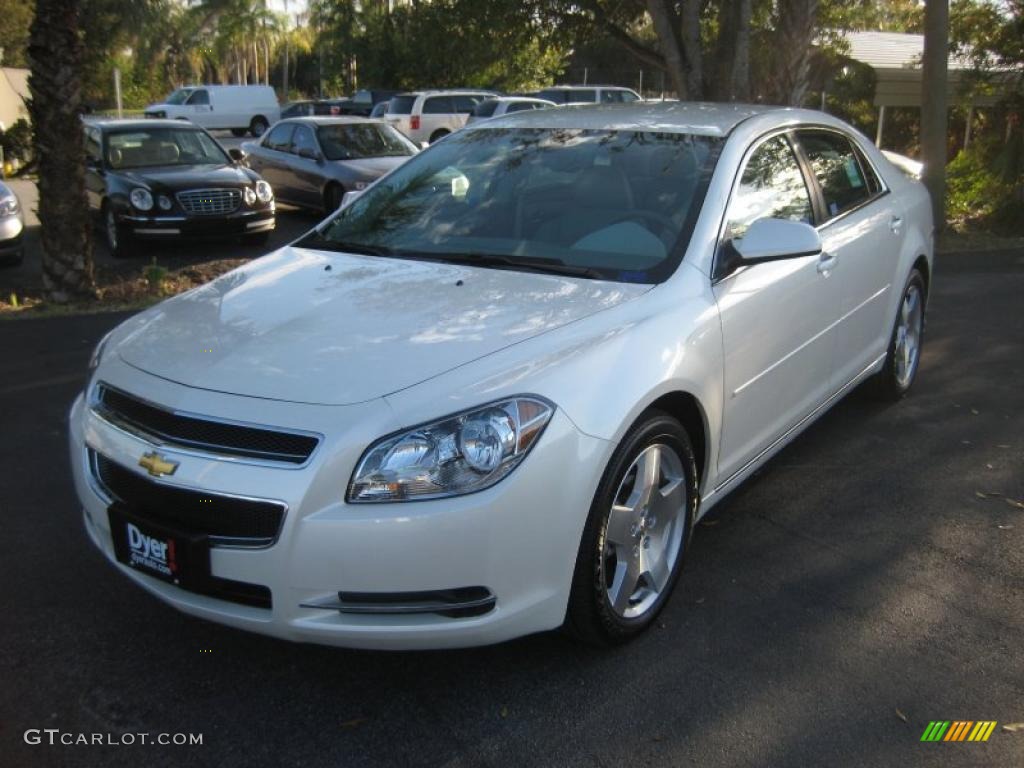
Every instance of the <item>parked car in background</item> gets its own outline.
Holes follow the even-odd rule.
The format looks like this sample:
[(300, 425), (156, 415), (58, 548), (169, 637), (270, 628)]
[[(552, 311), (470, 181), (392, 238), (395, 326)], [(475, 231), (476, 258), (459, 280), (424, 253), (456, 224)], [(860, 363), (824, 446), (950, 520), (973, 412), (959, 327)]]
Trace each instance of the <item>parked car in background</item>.
[(208, 130), (221, 129), (230, 129), (235, 136), (242, 136), (247, 132), (258, 138), (271, 124), (280, 119), (280, 109), (274, 89), (270, 86), (254, 85), (202, 85), (180, 88), (171, 93), (163, 102), (150, 105), (144, 111), (146, 118), (162, 118), (187, 120)]
[(508, 97), (498, 97), (484, 100), (477, 104), (468, 120), (466, 125), (483, 120), (515, 112), (549, 108), (557, 106), (554, 102), (537, 98), (518, 96), (510, 96)]
[(365, 110), (365, 115), (369, 116), (375, 107), (381, 103), (389, 101), (393, 96), (397, 95), (400, 91), (387, 89), (361, 89), (354, 92), (351, 97), (351, 100)]
[(278, 201), (329, 213), (338, 208), (346, 192), (362, 190), (378, 178), (399, 166), (418, 151), (416, 145), (386, 122), (357, 117), (312, 117), (283, 120), (273, 126), (259, 142), (248, 142), (242, 145), (249, 167), (259, 172), (273, 187)]
[(632, 89), (618, 86), (558, 85), (536, 91), (533, 96), (553, 102), (560, 105), (583, 103), (628, 103), (642, 100), (639, 94)]
[(86, 189), (90, 209), (100, 224), (108, 249), (114, 257), (128, 257), (137, 251), (137, 242), (144, 239), (171, 240), (190, 237), (239, 236), (250, 244), (263, 244), (276, 225), (273, 188), (255, 171), (239, 164), (203, 128), (180, 121), (151, 119), (95, 121), (84, 124), (86, 156)]
[[(930, 200), (923, 186), (898, 172), (865, 137), (834, 117), (816, 111), (721, 104), (642, 105), (536, 110), (480, 122), (413, 158), (295, 243), (126, 320), (99, 343), (69, 417), (70, 464), (88, 538), (124, 577), (187, 614), (290, 640), (382, 649), (459, 648), (564, 627), (591, 643), (622, 644), (654, 624), (679, 578), (697, 521), (863, 380), (889, 401), (907, 395), (918, 373), (934, 246)], [(721, 576), (708, 557), (698, 582)]]
[(387, 112), (389, 107), (390, 101), (383, 101), (374, 105), (370, 113), (369, 117), (376, 119), (383, 119)]
[(499, 95), (489, 91), (454, 90), (405, 92), (390, 98), (385, 119), (417, 144), (424, 141), (431, 143), (463, 127), (479, 102)]
[(9, 263), (22, 263), (24, 256), (24, 220), (23, 211), (18, 197), (8, 185), (0, 181), (0, 262)]

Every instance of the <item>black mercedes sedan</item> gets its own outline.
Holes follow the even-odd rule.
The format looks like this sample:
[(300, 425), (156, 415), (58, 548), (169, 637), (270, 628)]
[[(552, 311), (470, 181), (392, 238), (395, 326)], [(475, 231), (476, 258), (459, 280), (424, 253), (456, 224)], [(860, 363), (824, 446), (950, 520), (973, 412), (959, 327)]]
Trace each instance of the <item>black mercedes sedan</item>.
[(90, 208), (99, 222), (109, 250), (116, 257), (131, 256), (137, 249), (138, 240), (234, 236), (256, 245), (264, 243), (275, 226), (275, 202), (272, 188), (257, 172), (237, 162), (242, 153), (228, 153), (204, 129), (180, 120), (127, 120), (92, 121), (85, 123), (86, 183)]

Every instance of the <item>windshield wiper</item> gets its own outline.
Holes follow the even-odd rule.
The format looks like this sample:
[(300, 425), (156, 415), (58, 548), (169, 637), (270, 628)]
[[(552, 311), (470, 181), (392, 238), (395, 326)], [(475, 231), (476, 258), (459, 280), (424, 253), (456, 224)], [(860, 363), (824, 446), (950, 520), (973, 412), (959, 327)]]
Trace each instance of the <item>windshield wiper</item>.
[(550, 258), (520, 258), (502, 255), (475, 253), (425, 253), (416, 253), (415, 257), (471, 266), (512, 269), (595, 279), (608, 279), (601, 271), (590, 267), (568, 264), (559, 260)]
[(334, 252), (343, 252), (361, 255), (386, 256), (392, 256), (396, 255), (393, 250), (385, 246), (333, 240), (327, 238), (315, 231), (306, 238), (295, 244), (301, 247)]

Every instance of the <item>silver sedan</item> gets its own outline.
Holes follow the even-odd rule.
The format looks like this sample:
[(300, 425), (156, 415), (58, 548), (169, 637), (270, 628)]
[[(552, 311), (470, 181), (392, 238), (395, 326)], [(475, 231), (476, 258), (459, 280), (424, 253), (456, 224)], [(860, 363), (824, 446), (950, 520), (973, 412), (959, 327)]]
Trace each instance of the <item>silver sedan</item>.
[(0, 181), (0, 262), (7, 262), (20, 263), (23, 259), (23, 247), (24, 221), (22, 209), (18, 198), (11, 188), (4, 183)]
[(346, 192), (363, 190), (371, 183), (400, 165), (419, 150), (415, 145), (386, 122), (359, 117), (304, 117), (282, 120), (276, 124), (258, 141), (243, 143), (242, 148), (249, 166), (260, 173), (272, 186), (278, 201), (330, 213), (338, 208)]

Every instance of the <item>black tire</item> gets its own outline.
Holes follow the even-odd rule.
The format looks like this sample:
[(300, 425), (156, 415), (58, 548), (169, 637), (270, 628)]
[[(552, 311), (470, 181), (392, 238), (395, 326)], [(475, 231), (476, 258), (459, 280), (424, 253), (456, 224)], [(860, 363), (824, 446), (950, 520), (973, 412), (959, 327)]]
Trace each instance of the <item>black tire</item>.
[[(920, 365), (920, 355), (924, 339), (926, 302), (927, 298), (925, 281), (921, 272), (915, 267), (911, 272), (905, 284), (891, 334), (886, 358), (882, 370), (870, 380), (868, 390), (875, 398), (885, 401), (894, 402), (903, 398), (914, 384)], [(901, 328), (903, 324), (903, 309), (912, 293), (915, 293), (920, 306), (919, 317), (911, 324), (917, 326), (917, 343), (908, 377), (906, 373), (906, 363), (897, 360), (897, 356), (903, 348), (900, 344)]]
[(257, 115), (250, 121), (249, 131), (253, 137), (259, 138), (269, 127), (268, 121), (262, 116)]
[(342, 186), (336, 183), (332, 183), (325, 189), (324, 196), (324, 210), (325, 214), (330, 215), (337, 211), (341, 204), (345, 194), (345, 191)]
[(242, 236), (242, 241), (245, 246), (256, 247), (265, 246), (269, 240), (270, 232), (260, 232)]
[(432, 144), (448, 135), (449, 135), (450, 131), (444, 129), (440, 129), (431, 134), (429, 139), (429, 143)]
[(242, 137), (246, 135), (248, 129), (240, 128), (234, 128), (230, 130), (234, 137)]
[(104, 204), (101, 213), (101, 225), (104, 241), (111, 256), (116, 259), (132, 258), (136, 251), (134, 239), (131, 234), (117, 219), (112, 207), (108, 204)]
[[(692, 532), (697, 506), (697, 467), (688, 433), (678, 421), (664, 412), (652, 409), (644, 414), (625, 436), (609, 462), (595, 496), (583, 533), (575, 567), (565, 625), (565, 629), (587, 643), (602, 646), (618, 645), (628, 641), (648, 628), (655, 620), (669, 598), (679, 577)], [(671, 530), (674, 536), (681, 534), (673, 563), (663, 586), (643, 612), (631, 617), (622, 615), (614, 608), (609, 593), (609, 577), (614, 577), (614, 570), (610, 565), (609, 523), (613, 504), (623, 502), (615, 498), (641, 454), (655, 446), (671, 449), (679, 460), (677, 469), (685, 495), (680, 506), (672, 506), (680, 511)], [(638, 536), (633, 552), (639, 551), (644, 539), (650, 539), (646, 528), (634, 526), (630, 534)], [(668, 488), (669, 478), (659, 475), (658, 488)], [(660, 534), (655, 524), (649, 531), (656, 536)], [(665, 527), (668, 520), (656, 521)], [(670, 535), (666, 529), (661, 535)]]

